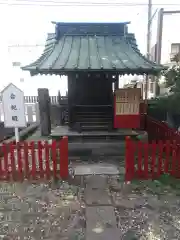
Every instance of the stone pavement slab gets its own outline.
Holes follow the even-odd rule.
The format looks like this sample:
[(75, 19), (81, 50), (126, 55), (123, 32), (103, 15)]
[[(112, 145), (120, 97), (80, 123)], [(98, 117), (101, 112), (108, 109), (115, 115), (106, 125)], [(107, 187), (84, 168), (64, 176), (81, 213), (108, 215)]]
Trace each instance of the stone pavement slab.
[(119, 240), (119, 231), (116, 225), (116, 219), (114, 211), (114, 208), (111, 206), (102, 207), (96, 206), (98, 207), (87, 207), (86, 210), (86, 218), (87, 222), (86, 229), (86, 240), (108, 240), (112, 239), (115, 240)]
[(85, 191), (85, 201), (87, 205), (111, 205), (111, 200), (109, 196), (108, 191), (107, 189), (96, 189), (86, 188)]
[(103, 174), (108, 175), (118, 175), (119, 173), (118, 167), (112, 164), (99, 163), (97, 164), (85, 164), (79, 165), (74, 167), (74, 171), (75, 175), (90, 175), (94, 174), (99, 175)]
[(86, 188), (89, 189), (106, 189), (107, 187), (107, 183), (108, 179), (107, 176), (100, 176), (96, 175), (92, 175), (87, 177), (86, 178)]

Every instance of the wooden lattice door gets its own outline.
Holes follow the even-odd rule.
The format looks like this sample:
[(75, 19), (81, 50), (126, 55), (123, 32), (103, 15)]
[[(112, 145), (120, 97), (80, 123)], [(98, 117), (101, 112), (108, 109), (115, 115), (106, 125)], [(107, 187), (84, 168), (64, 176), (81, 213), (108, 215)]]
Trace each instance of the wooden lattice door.
[(115, 91), (114, 104), (114, 128), (140, 128), (140, 111), (141, 93), (141, 89), (135, 88), (132, 88), (128, 89), (119, 89)]

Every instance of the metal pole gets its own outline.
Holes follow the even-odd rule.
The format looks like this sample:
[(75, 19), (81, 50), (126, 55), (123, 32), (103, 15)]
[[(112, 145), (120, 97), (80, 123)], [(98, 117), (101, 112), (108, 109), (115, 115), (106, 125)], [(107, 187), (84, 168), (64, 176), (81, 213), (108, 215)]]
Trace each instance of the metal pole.
[[(157, 34), (156, 38), (157, 38), (156, 42), (155, 57), (154, 61), (158, 64), (162, 63), (161, 62), (161, 53), (162, 43), (162, 39), (163, 23), (163, 16), (164, 10), (165, 9), (161, 8), (158, 13)], [(158, 77), (154, 77), (155, 83), (154, 82), (155, 86), (155, 95), (156, 97), (157, 87)]]
[[(151, 43), (151, 32), (152, 16), (152, 0), (148, 0), (148, 17), (147, 32), (147, 58), (150, 59)], [(145, 86), (145, 113), (147, 113), (147, 104), (148, 104), (147, 100), (148, 96), (147, 97), (148, 91), (148, 76), (146, 73)]]
[(148, 22), (147, 26), (148, 24), (147, 29), (147, 55), (148, 59), (150, 59), (151, 43), (151, 33), (152, 17), (152, 0), (148, 0)]
[(17, 127), (15, 127), (15, 138), (17, 144), (19, 141), (19, 131)]
[(162, 40), (163, 24), (163, 18), (164, 10), (165, 9), (161, 8), (158, 14), (158, 20), (157, 35), (157, 42), (156, 53), (155, 60), (159, 65), (161, 62), (161, 54), (162, 44)]
[(163, 10), (165, 9), (161, 8), (158, 14), (158, 21), (157, 36), (157, 46), (156, 55), (156, 59), (155, 59), (158, 64), (162, 63), (161, 62), (161, 55), (162, 45), (162, 41), (163, 25), (163, 18), (166, 13), (166, 15), (171, 14), (169, 15), (176, 14), (180, 14), (180, 10), (170, 11), (165, 11)]
[[(159, 64), (161, 63), (161, 59), (162, 45), (162, 41), (163, 25), (163, 20), (164, 14), (168, 15), (169, 14), (179, 14), (180, 12), (180, 10), (170, 11), (164, 11), (164, 10), (162, 7), (159, 11), (158, 15), (158, 19), (157, 32), (156, 51), (155, 62)], [(156, 90), (156, 84), (155, 86), (155, 92)], [(155, 79), (157, 82), (157, 77)]]

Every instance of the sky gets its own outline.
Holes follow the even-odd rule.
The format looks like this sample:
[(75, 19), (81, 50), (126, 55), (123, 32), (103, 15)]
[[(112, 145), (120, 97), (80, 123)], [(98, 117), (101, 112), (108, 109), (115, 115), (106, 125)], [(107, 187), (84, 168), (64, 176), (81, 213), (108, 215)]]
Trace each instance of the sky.
[[(0, 0), (0, 27), (1, 31), (0, 46), (1, 55), (0, 53), (1, 72), (0, 89), (1, 90), (10, 82), (12, 82), (22, 89), (25, 93), (25, 95), (37, 95), (37, 87), (46, 87), (50, 89), (51, 95), (56, 95), (59, 88), (64, 95), (67, 87), (66, 79), (58, 76), (36, 77), (30, 77), (28, 72), (22, 74), (23, 82), (20, 81), (19, 71), (13, 70), (11, 66), (13, 61), (21, 61), (22, 64), (27, 64), (39, 57), (43, 50), (43, 46), (48, 32), (54, 32), (54, 26), (50, 21), (79, 22), (119, 22), (130, 21), (129, 32), (134, 32), (140, 49), (143, 54), (146, 54), (147, 27), (147, 4), (148, 0), (115, 0), (119, 3), (125, 2), (126, 4), (110, 6), (75, 6), (72, 4), (68, 6), (58, 6), (60, 0), (35, 0)], [(180, 20), (180, 13), (175, 16), (165, 16), (164, 23), (162, 57), (163, 61), (166, 62), (168, 57), (170, 42), (180, 42), (180, 35), (177, 27)], [(166, 10), (171, 10), (180, 9), (180, 4), (179, 0), (158, 0), (153, 2), (153, 14), (158, 9), (162, 7)], [(157, 23), (157, 13), (152, 20), (152, 45), (156, 42)], [(18, 45), (31, 45), (40, 44), (40, 47), (27, 48), (13, 48), (7, 46)], [(111, 2), (106, 0), (83, 0), (84, 4), (88, 2)], [(79, 2), (76, 0), (63, 0), (63, 2)], [(51, 5), (56, 4), (53, 6), (37, 6), (40, 5)], [(123, 6), (127, 5), (131, 2), (131, 6)], [(15, 3), (19, 5), (11, 5)], [(112, 0), (113, 4), (116, 1)]]

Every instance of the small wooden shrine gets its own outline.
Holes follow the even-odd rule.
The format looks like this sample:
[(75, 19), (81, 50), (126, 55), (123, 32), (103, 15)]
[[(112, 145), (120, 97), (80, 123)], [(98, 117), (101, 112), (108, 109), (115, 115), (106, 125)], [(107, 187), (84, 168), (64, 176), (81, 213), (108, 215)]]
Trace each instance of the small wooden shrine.
[[(155, 75), (161, 71), (163, 67), (145, 58), (140, 52), (137, 46), (134, 34), (128, 32), (128, 23), (55, 23), (55, 32), (48, 35), (43, 55), (33, 63), (27, 66), (22, 69), (30, 71), (31, 75), (42, 74), (49, 74), (66, 75), (68, 78), (68, 122), (70, 129), (76, 129), (80, 131), (85, 130), (94, 130), (98, 129), (109, 130), (115, 128), (134, 128), (139, 126), (139, 106), (141, 98), (141, 94), (140, 89), (118, 89), (119, 83), (119, 76), (126, 74), (151, 74)], [(113, 84), (115, 89), (113, 90)]]

